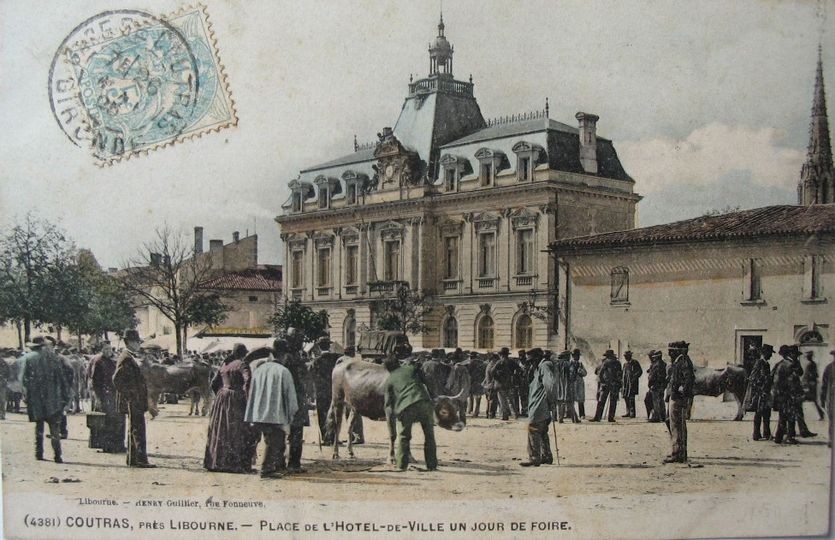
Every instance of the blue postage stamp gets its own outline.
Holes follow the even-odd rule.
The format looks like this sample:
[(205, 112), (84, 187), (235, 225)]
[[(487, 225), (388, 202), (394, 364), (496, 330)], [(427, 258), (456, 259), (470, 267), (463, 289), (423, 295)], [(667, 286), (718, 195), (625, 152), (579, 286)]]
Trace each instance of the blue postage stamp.
[(53, 113), (60, 127), (74, 144), (89, 149), (98, 164), (107, 165), (191, 138), (236, 125), (237, 117), (224, 69), (219, 57), (211, 25), (204, 5), (184, 8), (172, 16), (161, 18), (138, 10), (118, 10), (103, 12), (81, 23), (65, 39), (56, 53), (49, 74), (49, 94)]

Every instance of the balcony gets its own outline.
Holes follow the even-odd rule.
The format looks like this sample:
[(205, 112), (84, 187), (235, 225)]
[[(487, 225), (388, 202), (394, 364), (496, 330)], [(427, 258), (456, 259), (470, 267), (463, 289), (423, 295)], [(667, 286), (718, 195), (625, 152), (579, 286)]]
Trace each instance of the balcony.
[(401, 286), (409, 287), (409, 283), (405, 281), (392, 280), (390, 281), (383, 281), (369, 282), (368, 284), (370, 293), (388, 293), (393, 292)]
[(453, 293), (458, 292), (460, 280), (458, 279), (443, 279), (443, 289), (445, 293)]
[(356, 295), (358, 292), (358, 286), (356, 285), (346, 285), (345, 288), (345, 294), (348, 295)]
[(303, 296), (304, 289), (302, 288), (295, 288), (291, 290), (291, 298), (294, 300), (301, 300)]
[(494, 277), (482, 277), (477, 279), (478, 289), (484, 289), (495, 288), (498, 278)]
[(533, 281), (535, 276), (531, 275), (516, 275), (515, 278), (515, 286), (533, 286)]
[(319, 286), (316, 288), (316, 292), (317, 296), (327, 296), (330, 294), (331, 288), (330, 286)]

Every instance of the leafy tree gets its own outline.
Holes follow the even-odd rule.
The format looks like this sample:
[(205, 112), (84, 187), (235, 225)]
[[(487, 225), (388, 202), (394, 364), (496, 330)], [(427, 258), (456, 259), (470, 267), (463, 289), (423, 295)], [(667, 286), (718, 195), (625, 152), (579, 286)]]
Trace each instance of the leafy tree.
[(377, 327), (382, 330), (389, 330), (400, 331), (410, 334), (426, 334), (432, 329), (424, 323), (425, 317), (436, 307), (428, 291), (411, 289), (406, 284), (399, 284), (392, 296), (381, 300), (377, 304), (378, 316)]
[(269, 320), (279, 335), (285, 335), (290, 327), (294, 328), (301, 334), (302, 342), (310, 342), (328, 334), (329, 322), (329, 315), (325, 309), (315, 313), (309, 306), (303, 305), (299, 299), (289, 300), (285, 299), (284, 304), (277, 307), (276, 311)]
[(219, 294), (215, 293), (207, 293), (196, 297), (186, 311), (186, 320), (184, 328), (184, 332), (190, 327), (201, 326), (199, 325), (217, 326), (223, 323), (226, 319), (230, 306), (223, 303)]
[(31, 327), (53, 322), (54, 314), (49, 312), (51, 308), (50, 297), (55, 295), (55, 268), (68, 266), (75, 251), (73, 244), (57, 226), (30, 213), (19, 223), (13, 226), (5, 237), (0, 238), (0, 318), (7, 321), (13, 321), (24, 329), (21, 341), (31, 339)]
[(144, 244), (134, 258), (129, 261), (121, 275), (120, 282), (127, 293), (133, 297), (136, 303), (153, 306), (174, 324), (177, 347), (177, 353), (182, 359), (184, 350), (184, 332), (190, 323), (189, 316), (194, 304), (202, 302), (205, 291), (201, 286), (212, 274), (211, 259), (206, 255), (199, 256), (194, 253), (193, 247), (182, 235), (171, 230), (168, 226), (156, 229), (154, 240)]

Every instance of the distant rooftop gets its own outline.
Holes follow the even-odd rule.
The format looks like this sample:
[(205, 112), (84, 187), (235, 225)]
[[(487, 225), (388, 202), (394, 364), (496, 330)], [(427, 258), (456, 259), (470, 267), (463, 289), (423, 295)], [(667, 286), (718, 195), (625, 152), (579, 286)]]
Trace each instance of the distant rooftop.
[(806, 236), (818, 233), (835, 233), (835, 204), (806, 206), (778, 205), (711, 216), (706, 216), (665, 224), (623, 231), (564, 239), (550, 244), (551, 249), (566, 249), (627, 246), (686, 241), (700, 241), (783, 235), (784, 236)]
[(210, 279), (204, 283), (203, 288), (207, 289), (224, 290), (269, 291), (279, 291), (281, 288), (282, 274), (281, 265), (260, 265), (257, 267), (234, 272), (228, 272)]

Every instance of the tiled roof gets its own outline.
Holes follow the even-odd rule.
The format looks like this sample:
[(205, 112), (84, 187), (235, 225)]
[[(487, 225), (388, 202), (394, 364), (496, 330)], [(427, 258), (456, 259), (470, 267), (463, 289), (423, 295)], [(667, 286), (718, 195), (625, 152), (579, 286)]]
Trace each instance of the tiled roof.
[(266, 266), (226, 273), (207, 280), (202, 287), (207, 289), (230, 290), (275, 291), (279, 291), (281, 287), (282, 274), (280, 266), (272, 265), (264, 265)]
[(779, 205), (697, 218), (666, 224), (623, 231), (563, 239), (550, 244), (551, 249), (567, 249), (589, 247), (623, 246), (687, 241), (720, 240), (747, 237), (755, 237), (776, 235), (799, 236), (811, 235), (817, 233), (835, 233), (835, 204), (805, 206)]

